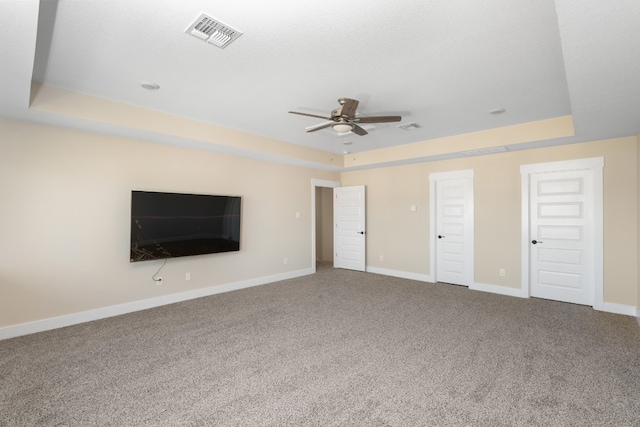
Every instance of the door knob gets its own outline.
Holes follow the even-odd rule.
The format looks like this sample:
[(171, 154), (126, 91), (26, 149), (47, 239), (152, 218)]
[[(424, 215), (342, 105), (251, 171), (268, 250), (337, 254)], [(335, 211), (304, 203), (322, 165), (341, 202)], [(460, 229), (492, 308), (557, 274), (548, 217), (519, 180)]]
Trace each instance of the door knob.
[(531, 243), (535, 245), (535, 244), (542, 243), (543, 243), (542, 241), (532, 240), (532, 241)]
[(437, 239), (441, 239), (445, 237), (445, 236), (440, 235), (436, 236), (439, 238)]

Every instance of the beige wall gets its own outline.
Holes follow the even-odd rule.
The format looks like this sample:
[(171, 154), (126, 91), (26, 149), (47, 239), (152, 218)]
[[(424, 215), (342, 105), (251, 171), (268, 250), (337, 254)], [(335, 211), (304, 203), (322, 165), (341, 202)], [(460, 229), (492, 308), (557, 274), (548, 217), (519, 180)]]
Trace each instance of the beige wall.
[[(0, 191), (3, 196), (0, 224), (0, 327), (7, 326), (203, 288), (311, 268), (311, 179), (342, 181), (342, 185), (367, 185), (367, 266), (429, 275), (429, 173), (468, 169), (475, 170), (475, 282), (512, 287), (520, 287), (520, 164), (604, 156), (604, 242), (605, 302), (640, 305), (638, 240), (639, 160), (637, 137), (437, 162), (350, 172), (339, 174), (115, 137), (0, 119)], [(130, 193), (132, 189), (239, 195), (244, 196), (241, 252), (171, 259), (163, 269), (164, 286), (156, 286), (151, 279), (161, 262), (128, 263)], [(184, 281), (185, 272), (191, 272), (192, 281)], [(497, 274), (501, 267), (508, 273), (503, 278)]]
[[(596, 142), (436, 162), (342, 173), (342, 185), (367, 185), (367, 266), (420, 274), (429, 274), (429, 173), (470, 169), (474, 169), (475, 231), (475, 282), (518, 288), (521, 281), (520, 226), (520, 165), (601, 156), (605, 158), (604, 177), (604, 301), (634, 306), (638, 303), (638, 210), (637, 137)], [(497, 272), (503, 267), (507, 275), (501, 278)], [(417, 212), (410, 212), (410, 205), (417, 205)], [(379, 255), (384, 255), (384, 261), (380, 261)]]
[[(38, 320), (175, 293), (311, 268), (311, 262), (311, 179), (339, 180), (338, 174), (139, 141), (0, 119), (0, 193), (3, 201), (0, 215), (0, 327)], [(171, 259), (162, 271), (164, 286), (158, 286), (150, 279), (160, 265), (160, 260), (129, 264), (129, 237), (130, 193), (132, 189), (239, 195), (243, 197), (241, 252)], [(192, 280), (184, 281), (186, 271), (191, 273)], [(295, 212), (301, 212), (301, 219), (295, 219)]]

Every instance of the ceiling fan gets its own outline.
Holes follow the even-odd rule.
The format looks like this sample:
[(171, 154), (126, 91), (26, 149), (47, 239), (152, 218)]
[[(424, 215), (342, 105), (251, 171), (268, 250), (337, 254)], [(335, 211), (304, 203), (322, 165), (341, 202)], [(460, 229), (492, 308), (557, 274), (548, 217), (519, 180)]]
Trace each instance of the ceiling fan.
[(329, 120), (327, 122), (307, 128), (306, 132), (313, 132), (330, 127), (335, 131), (339, 133), (346, 133), (350, 131), (358, 135), (363, 136), (369, 133), (358, 124), (397, 122), (401, 120), (401, 116), (390, 116), (356, 117), (356, 111), (360, 101), (347, 98), (339, 98), (338, 103), (342, 106), (331, 111), (330, 117), (325, 117), (317, 115), (291, 111), (289, 113)]

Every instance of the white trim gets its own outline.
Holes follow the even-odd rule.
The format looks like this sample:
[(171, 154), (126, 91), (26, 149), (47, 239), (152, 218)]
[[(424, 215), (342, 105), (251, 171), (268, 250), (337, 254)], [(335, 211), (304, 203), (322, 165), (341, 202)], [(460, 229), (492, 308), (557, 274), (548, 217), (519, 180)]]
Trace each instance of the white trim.
[[(429, 178), (430, 185), (429, 190), (429, 233), (430, 239), (429, 243), (430, 247), (429, 268), (431, 279), (435, 282), (437, 281), (436, 266), (436, 207), (436, 182), (441, 180), (456, 179), (467, 179), (471, 181), (470, 209), (469, 213), (473, 219), (475, 206), (474, 197), (474, 169), (467, 170), (451, 171), (446, 172), (430, 173)], [(469, 230), (470, 236), (470, 245), (471, 251), (465, 255), (465, 263), (470, 272), (468, 279), (469, 284), (474, 283), (475, 272), (474, 233), (473, 227), (475, 220), (471, 221), (472, 230)]]
[(604, 279), (603, 264), (604, 260), (603, 245), (603, 177), (604, 157), (598, 157), (590, 158), (534, 164), (520, 165), (521, 177), (521, 290), (530, 296), (529, 275), (529, 260), (530, 242), (529, 228), (530, 176), (534, 173), (555, 172), (591, 169), (593, 173), (594, 246), (594, 291), (593, 308), (597, 310), (606, 311), (617, 313), (617, 304), (605, 303), (603, 299), (604, 291)]
[(41, 320), (0, 328), (0, 340), (31, 334), (115, 316), (175, 303), (232, 291), (271, 283), (313, 274), (316, 267), (300, 270), (220, 285), (152, 298), (133, 302), (110, 306), (62, 316)]
[(522, 298), (529, 298), (529, 295), (520, 288), (514, 288), (496, 285), (474, 282), (468, 289), (479, 291), (497, 294), (515, 297)]
[(332, 181), (316, 179), (311, 178), (311, 183), (311, 267), (314, 274), (316, 271), (316, 201), (316, 187), (324, 187), (333, 188), (340, 187), (341, 183), (337, 181)]
[(530, 220), (529, 216), (530, 188), (530, 173), (524, 170), (524, 166), (521, 166), (521, 249), (521, 289), (522, 293), (528, 296), (530, 295), (529, 278), (530, 275), (529, 270), (530, 249), (529, 244), (529, 228)]
[[(479, 283), (474, 283), (474, 285), (469, 287), (469, 289), (516, 297), (523, 298), (529, 298), (528, 293), (519, 288), (508, 288), (508, 287)], [(596, 310), (617, 314), (636, 317), (640, 326), (640, 318), (638, 310), (636, 307), (621, 304), (604, 302)]]
[[(523, 292), (522, 288), (514, 288), (484, 283), (475, 282), (467, 288), (477, 291), (490, 293), (520, 298), (529, 298), (528, 292)], [(366, 270), (367, 273), (377, 274), (407, 279), (424, 282), (433, 283), (431, 275), (401, 271), (368, 266), (367, 265)], [(640, 312), (636, 307), (613, 303), (603, 303), (597, 310), (622, 315), (634, 316), (640, 325)]]
[(312, 178), (311, 182), (314, 187), (326, 187), (333, 188), (338, 187), (342, 184), (338, 181), (333, 181), (316, 179)]
[(637, 315), (637, 310), (635, 306), (631, 306), (620, 304), (615, 303), (603, 302), (597, 307), (593, 306), (595, 310), (618, 314), (631, 316), (636, 317)]
[[(205, 288), (132, 302), (31, 322), (0, 328), (0, 340), (51, 330), (152, 308), (213, 295), (300, 277), (315, 273), (315, 268), (309, 268), (285, 273)], [(432, 277), (427, 275), (373, 267), (367, 267), (366, 272), (432, 283)], [(469, 289), (523, 298), (528, 298), (519, 290), (501, 286), (478, 283), (474, 283)], [(640, 312), (636, 307), (612, 303), (603, 303), (598, 310), (618, 314), (634, 316), (640, 326)]]
[(366, 272), (376, 274), (407, 279), (419, 281), (432, 283), (431, 276), (423, 274), (407, 272), (395, 270), (366, 266)]
[(520, 170), (522, 175), (524, 173), (528, 174), (535, 173), (553, 172), (568, 171), (586, 169), (593, 169), (602, 168), (604, 165), (604, 157), (595, 157), (591, 158), (578, 159), (563, 161), (559, 161), (543, 163), (529, 164), (521, 165)]
[(474, 178), (474, 169), (470, 169), (466, 170), (462, 170), (442, 172), (429, 173), (429, 178), (430, 182), (432, 181), (452, 179), (466, 179), (464, 178), (470, 179)]

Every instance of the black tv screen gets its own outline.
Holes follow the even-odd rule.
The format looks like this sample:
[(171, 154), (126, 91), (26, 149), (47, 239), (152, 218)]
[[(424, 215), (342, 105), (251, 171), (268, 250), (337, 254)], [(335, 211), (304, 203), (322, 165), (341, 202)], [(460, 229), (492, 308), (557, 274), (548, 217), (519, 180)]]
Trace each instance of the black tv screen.
[(231, 196), (168, 193), (164, 192), (132, 191), (131, 198), (131, 229), (130, 262), (134, 262), (223, 252), (240, 251), (241, 197)]

